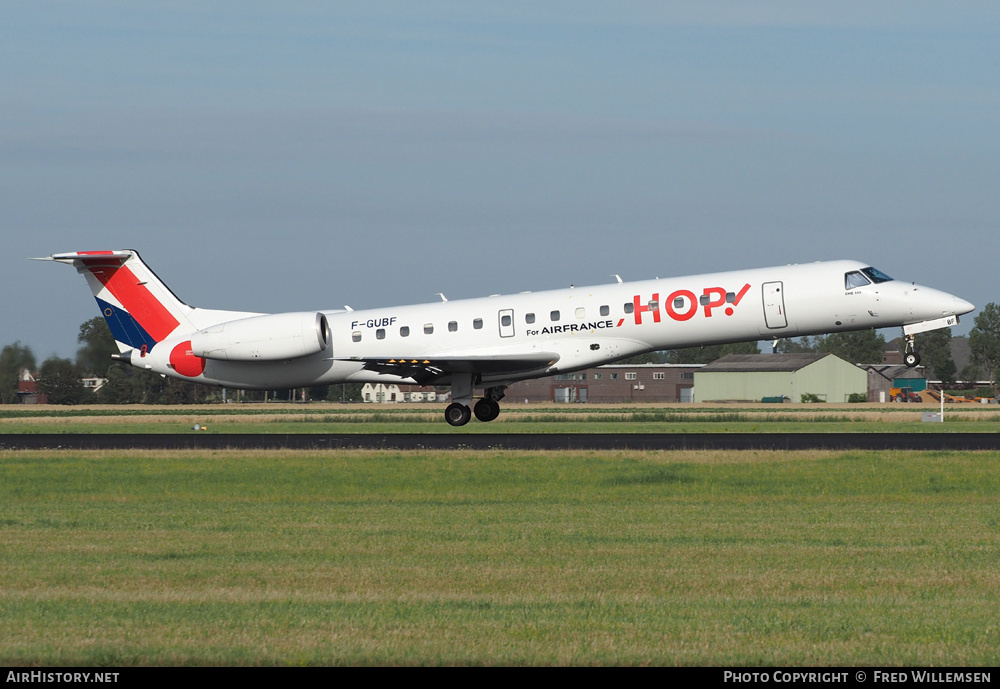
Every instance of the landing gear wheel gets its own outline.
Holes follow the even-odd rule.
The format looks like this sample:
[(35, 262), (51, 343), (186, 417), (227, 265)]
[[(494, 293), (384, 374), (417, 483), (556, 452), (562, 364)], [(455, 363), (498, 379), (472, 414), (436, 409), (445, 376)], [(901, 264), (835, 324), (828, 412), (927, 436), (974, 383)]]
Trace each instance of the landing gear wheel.
[(492, 421), (498, 417), (500, 413), (500, 406), (498, 402), (492, 399), (482, 398), (474, 405), (474, 412), (476, 417), (479, 421), (486, 422)]
[(916, 366), (920, 363), (920, 357), (915, 348), (915, 337), (911, 334), (907, 335), (904, 328), (903, 362), (906, 366), (912, 368)]
[(468, 406), (458, 403), (452, 403), (445, 409), (445, 419), (450, 425), (458, 427), (467, 424), (471, 418), (472, 413)]

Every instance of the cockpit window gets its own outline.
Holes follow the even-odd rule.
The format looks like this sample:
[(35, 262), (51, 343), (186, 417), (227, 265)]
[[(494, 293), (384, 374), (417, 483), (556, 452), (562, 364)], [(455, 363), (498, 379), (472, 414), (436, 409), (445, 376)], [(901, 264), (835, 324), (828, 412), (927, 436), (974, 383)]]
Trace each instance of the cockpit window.
[(852, 271), (845, 274), (845, 289), (849, 290), (864, 286), (869, 285), (870, 281), (859, 271)]
[(879, 283), (891, 281), (894, 279), (873, 267), (868, 267), (861, 270), (862, 272), (875, 283)]

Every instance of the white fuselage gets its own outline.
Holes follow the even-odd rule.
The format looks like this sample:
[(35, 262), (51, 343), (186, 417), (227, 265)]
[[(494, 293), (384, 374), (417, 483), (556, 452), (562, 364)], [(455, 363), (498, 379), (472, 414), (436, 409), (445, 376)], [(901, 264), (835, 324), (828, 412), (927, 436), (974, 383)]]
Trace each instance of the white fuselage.
[[(330, 342), (325, 351), (285, 361), (207, 361), (198, 382), (244, 388), (282, 388), (345, 382), (416, 382), (410, 377), (365, 367), (372, 359), (425, 361), (493, 358), (499, 360), (529, 355), (553, 354), (545, 364), (528, 370), (475, 372), (475, 386), (502, 385), (518, 380), (591, 367), (648, 351), (915, 324), (956, 317), (973, 309), (969, 302), (934, 289), (894, 280), (848, 287), (844, 277), (868, 266), (856, 261), (833, 261), (727, 272), (365, 310), (323, 312), (329, 322)], [(146, 356), (132, 355), (132, 364), (176, 376), (166, 356), (187, 334), (162, 343)], [(205, 320), (194, 308), (190, 319), (201, 327)], [(202, 312), (218, 320), (224, 312)]]

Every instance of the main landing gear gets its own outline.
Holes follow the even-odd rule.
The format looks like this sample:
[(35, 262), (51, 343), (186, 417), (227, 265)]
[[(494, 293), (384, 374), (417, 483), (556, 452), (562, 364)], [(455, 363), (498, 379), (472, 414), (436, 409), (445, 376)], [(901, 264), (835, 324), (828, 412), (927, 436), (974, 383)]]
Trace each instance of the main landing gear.
[(499, 402), (504, 396), (505, 386), (495, 386), (484, 390), (484, 397), (477, 401), (472, 409), (464, 401), (457, 401), (450, 404), (445, 411), (445, 420), (452, 426), (462, 426), (469, 422), (474, 413), (479, 421), (488, 422), (496, 419), (500, 413), (500, 406)]
[(903, 357), (904, 364), (908, 367), (912, 368), (917, 366), (920, 362), (920, 356), (915, 350), (914, 335), (904, 335), (904, 337), (905, 341)]
[(488, 422), (496, 419), (500, 413), (500, 404), (495, 400), (484, 398), (477, 401), (474, 407), (473, 412), (478, 420), (484, 422)]
[(459, 403), (452, 403), (445, 409), (445, 418), (448, 423), (453, 426), (464, 426), (471, 418), (472, 412), (467, 405)]

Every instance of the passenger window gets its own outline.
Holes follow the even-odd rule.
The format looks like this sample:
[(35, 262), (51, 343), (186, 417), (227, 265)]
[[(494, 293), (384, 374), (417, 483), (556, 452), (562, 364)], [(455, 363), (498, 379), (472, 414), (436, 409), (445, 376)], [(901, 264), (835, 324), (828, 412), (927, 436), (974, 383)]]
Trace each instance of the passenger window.
[(600, 308), (600, 315), (603, 316), (608, 316), (610, 312), (610, 310), (608, 305), (602, 305)]
[(386, 333), (385, 329), (381, 328), (376, 330), (376, 338), (379, 340), (385, 339), (385, 335)]
[(627, 315), (633, 313), (634, 309), (634, 305), (632, 302), (628, 302), (623, 305), (624, 311)]
[(525, 322), (529, 324), (531, 324), (535, 322), (535, 314), (533, 313), (527, 313), (525, 316)]
[(483, 320), (480, 318), (476, 318), (478, 319), (474, 319), (473, 324), (474, 329), (482, 329), (483, 325)]
[(871, 282), (859, 271), (852, 271), (845, 274), (845, 289), (851, 289), (866, 286)]
[(511, 326), (512, 322), (511, 316), (506, 314), (501, 317), (501, 325), (505, 327)]
[(434, 330), (434, 325), (429, 323), (424, 325), (424, 333), (428, 335), (433, 334)]
[(659, 310), (658, 309), (658, 301), (654, 300), (652, 300), (648, 302), (648, 306), (649, 310), (652, 314)]
[(726, 302), (730, 304), (734, 304), (736, 299), (736, 297), (735, 293), (731, 292), (727, 292), (726, 297)]
[(580, 319), (584, 319), (586, 317), (585, 314), (585, 309), (584, 307), (580, 307), (576, 309), (575, 314), (576, 318)]
[(701, 306), (708, 306), (710, 301), (710, 296), (705, 294), (704, 294), (699, 297), (699, 302)]
[(355, 342), (360, 342), (362, 338), (362, 335), (360, 331), (356, 331), (352, 332), (352, 341)]
[(408, 326), (402, 326), (400, 329), (400, 336), (403, 337), (408, 337), (409, 333), (410, 330)]
[(673, 302), (673, 306), (676, 311), (679, 311), (685, 308), (685, 298), (678, 295)]
[(448, 330), (451, 332), (456, 332), (458, 329), (458, 323), (455, 321), (451, 321), (448, 325)]
[(550, 312), (550, 320), (554, 322), (560, 320), (560, 312), (557, 310), (555, 310)]

